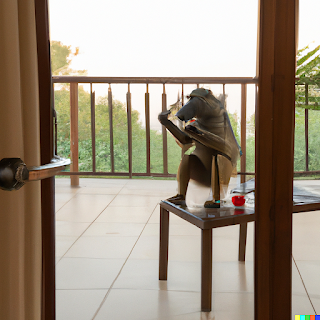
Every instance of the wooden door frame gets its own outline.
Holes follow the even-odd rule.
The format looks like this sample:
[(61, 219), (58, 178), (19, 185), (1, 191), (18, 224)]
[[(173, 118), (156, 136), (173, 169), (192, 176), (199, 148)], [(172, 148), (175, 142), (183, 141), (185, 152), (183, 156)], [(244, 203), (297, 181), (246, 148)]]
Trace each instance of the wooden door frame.
[(292, 221), (293, 169), (295, 85), (296, 45), (296, 27), (298, 11), (298, 0), (259, 0), (258, 56), (258, 61), (257, 75), (259, 79), (258, 84), (258, 101), (256, 115), (256, 198), (255, 210), (256, 214), (255, 229), (255, 256), (254, 260), (255, 270), (254, 302), (255, 306), (255, 320), (276, 319), (291, 319), (292, 289)]
[[(48, 8), (47, 0), (34, 0), (35, 6), (36, 27), (38, 62), (39, 96), (40, 126), (40, 135), (41, 165), (50, 163), (54, 155), (53, 122), (52, 97), (52, 78), (51, 69), (50, 46)], [(41, 181), (41, 195), (42, 239), (42, 304), (41, 316), (42, 320), (54, 320), (56, 315), (55, 306), (55, 178), (51, 177)]]

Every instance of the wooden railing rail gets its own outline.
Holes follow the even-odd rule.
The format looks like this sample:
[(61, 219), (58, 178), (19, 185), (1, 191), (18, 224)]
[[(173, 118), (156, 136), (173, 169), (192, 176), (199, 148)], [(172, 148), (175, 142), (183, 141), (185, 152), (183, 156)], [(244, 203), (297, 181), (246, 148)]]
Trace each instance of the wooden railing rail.
[[(150, 142), (150, 103), (149, 84), (162, 84), (163, 88), (162, 99), (162, 110), (167, 110), (167, 99), (166, 86), (170, 84), (181, 84), (182, 97), (181, 95), (182, 106), (184, 103), (184, 85), (191, 84), (197, 86), (211, 84), (221, 84), (225, 96), (225, 86), (229, 84), (236, 84), (241, 86), (241, 119), (240, 124), (241, 146), (243, 154), (240, 160), (240, 167), (241, 181), (244, 182), (247, 175), (252, 174), (246, 171), (246, 141), (247, 91), (247, 85), (250, 84), (257, 86), (258, 79), (250, 77), (98, 77), (76, 76), (53, 76), (52, 80), (54, 84), (61, 83), (70, 83), (70, 126), (71, 130), (70, 141), (71, 160), (72, 164), (69, 172), (62, 173), (71, 176), (71, 184), (75, 186), (79, 185), (79, 175), (88, 176), (130, 176), (128, 177), (139, 176), (172, 177), (176, 175), (168, 173), (168, 156), (167, 133), (166, 129), (162, 127), (163, 155), (163, 172), (151, 173), (151, 159), (150, 155), (151, 151)], [(109, 126), (111, 171), (107, 172), (98, 172), (96, 166), (95, 131), (95, 93), (92, 88), (96, 83), (103, 84), (109, 84), (108, 93)], [(142, 173), (133, 172), (132, 163), (132, 126), (131, 117), (132, 109), (130, 84), (146, 84), (145, 101), (145, 118), (146, 140), (146, 172)], [(112, 84), (127, 84), (128, 88), (126, 96), (128, 145), (128, 172), (115, 172), (115, 165), (114, 152), (113, 117)], [(92, 171), (86, 172), (79, 172), (78, 157), (78, 84), (90, 84), (91, 108), (91, 127), (92, 149)], [(308, 166), (308, 108), (305, 111), (305, 122), (306, 166), (305, 171), (297, 174), (310, 174)], [(308, 88), (306, 84), (306, 105), (308, 102)], [(257, 96), (257, 89), (255, 93)]]
[(137, 83), (144, 84), (210, 84), (258, 84), (258, 79), (254, 77), (98, 77), (76, 76), (53, 76), (52, 79), (53, 83), (97, 83), (118, 84), (122, 83), (129, 84)]
[[(173, 84), (181, 84), (181, 98), (182, 106), (184, 103), (184, 85), (188, 84), (192, 84), (199, 88), (200, 84), (221, 84), (223, 88), (223, 93), (225, 96), (225, 84), (236, 84), (241, 85), (241, 140), (243, 155), (241, 158), (241, 172), (246, 173), (246, 149), (245, 145), (246, 135), (246, 119), (247, 97), (247, 84), (257, 84), (257, 79), (250, 77), (98, 77), (76, 76), (52, 76), (53, 83), (70, 83), (70, 125), (71, 129), (70, 144), (71, 156), (72, 164), (69, 172), (62, 173), (71, 176), (71, 184), (76, 187), (79, 183), (79, 175), (114, 176), (144, 176), (167, 177), (173, 177), (176, 175), (168, 173), (168, 156), (167, 133), (166, 129), (162, 127), (163, 159), (163, 172), (155, 173), (151, 173), (150, 140), (150, 103), (149, 84), (163, 84), (162, 103), (162, 110), (167, 110), (167, 100), (166, 85)], [(95, 93), (92, 89), (92, 84), (101, 83), (109, 84), (108, 93), (109, 124), (110, 128), (110, 148), (111, 172), (97, 172), (96, 168), (95, 143)], [(128, 84), (128, 90), (126, 96), (128, 139), (128, 172), (115, 172), (114, 153), (113, 124), (113, 120), (112, 91), (111, 84)], [(130, 84), (146, 84), (145, 103), (146, 152), (146, 173), (134, 173), (132, 167), (132, 131), (131, 114), (132, 110), (131, 99)], [(91, 127), (92, 149), (92, 171), (88, 172), (79, 172), (78, 155), (78, 84), (90, 84), (91, 108)], [(243, 181), (246, 174), (243, 174)]]

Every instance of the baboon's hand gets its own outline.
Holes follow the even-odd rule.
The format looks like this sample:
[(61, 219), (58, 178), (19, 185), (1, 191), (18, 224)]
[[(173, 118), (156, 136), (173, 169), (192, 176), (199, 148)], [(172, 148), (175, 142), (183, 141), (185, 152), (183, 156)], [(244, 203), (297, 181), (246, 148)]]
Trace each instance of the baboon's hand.
[(162, 121), (167, 120), (169, 115), (171, 112), (170, 110), (167, 110), (162, 112), (158, 115), (158, 119), (162, 124)]
[(195, 126), (191, 125), (187, 125), (185, 128), (185, 130), (189, 131), (188, 130), (200, 135), (201, 134), (203, 133), (199, 131)]

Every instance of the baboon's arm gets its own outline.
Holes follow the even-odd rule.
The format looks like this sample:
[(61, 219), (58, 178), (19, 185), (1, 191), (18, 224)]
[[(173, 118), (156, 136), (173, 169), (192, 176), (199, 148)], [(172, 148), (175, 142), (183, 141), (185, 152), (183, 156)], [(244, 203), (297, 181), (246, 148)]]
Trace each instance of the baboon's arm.
[(161, 124), (165, 126), (167, 130), (169, 130), (176, 139), (183, 145), (192, 143), (193, 139), (190, 138), (187, 134), (182, 131), (173, 123), (168, 119), (168, 115), (172, 112), (169, 110), (163, 112), (158, 115), (158, 120), (159, 120)]

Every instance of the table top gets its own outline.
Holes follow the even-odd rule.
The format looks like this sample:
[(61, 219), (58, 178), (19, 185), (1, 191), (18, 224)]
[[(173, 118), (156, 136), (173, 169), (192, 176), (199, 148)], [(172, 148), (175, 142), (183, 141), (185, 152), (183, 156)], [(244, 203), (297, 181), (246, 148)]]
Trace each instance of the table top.
[[(237, 224), (250, 222), (255, 220), (254, 201), (254, 192), (251, 183), (244, 188), (234, 189), (234, 193), (243, 192), (250, 194), (251, 200), (251, 206), (236, 207), (231, 204), (222, 204), (220, 208), (189, 207), (185, 205), (177, 205), (165, 200), (160, 202), (160, 206), (164, 209), (169, 211), (177, 215), (187, 221), (202, 229), (209, 229)], [(294, 187), (293, 194), (293, 213), (320, 210), (320, 195), (314, 194), (302, 187)]]
[(240, 209), (233, 207), (209, 208), (200, 207), (190, 208), (186, 206), (182, 205), (177, 205), (165, 200), (160, 202), (160, 206), (165, 209), (177, 215), (183, 219), (189, 222), (202, 229), (209, 229), (242, 223), (254, 221), (254, 208), (246, 208)]

